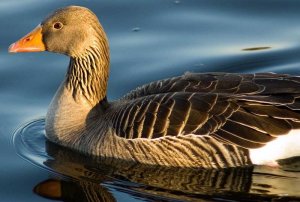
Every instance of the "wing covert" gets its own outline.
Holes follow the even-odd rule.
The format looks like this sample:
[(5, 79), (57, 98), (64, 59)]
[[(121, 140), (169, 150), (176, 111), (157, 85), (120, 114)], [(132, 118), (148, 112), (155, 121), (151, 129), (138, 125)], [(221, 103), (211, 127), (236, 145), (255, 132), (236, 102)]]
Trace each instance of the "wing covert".
[(236, 145), (246, 148), (257, 148), (262, 146), (279, 136), (287, 133), (293, 129), (300, 128), (300, 81), (299, 77), (292, 77), (288, 75), (268, 73), (248, 74), (236, 74), (218, 73), (200, 74), (188, 73), (183, 76), (159, 81), (148, 84), (137, 89), (126, 95), (112, 111), (114, 111), (114, 115), (111, 121), (117, 135), (127, 139), (134, 139), (138, 138), (153, 139), (162, 138), (166, 136), (192, 135), (209, 135), (214, 137), (223, 143)]

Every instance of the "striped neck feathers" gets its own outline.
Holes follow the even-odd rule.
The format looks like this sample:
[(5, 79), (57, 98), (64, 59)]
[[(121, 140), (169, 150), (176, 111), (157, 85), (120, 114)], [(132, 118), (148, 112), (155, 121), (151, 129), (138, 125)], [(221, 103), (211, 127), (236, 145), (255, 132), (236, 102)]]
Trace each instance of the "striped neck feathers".
[(84, 53), (79, 55), (75, 57), (71, 57), (67, 74), (66, 87), (71, 92), (73, 97), (76, 102), (78, 102), (83, 98), (87, 100), (91, 105), (93, 107), (102, 102), (106, 102), (106, 98), (107, 86), (109, 74), (109, 50), (108, 43), (106, 38), (100, 38), (103, 40), (96, 40), (93, 45), (86, 49)]

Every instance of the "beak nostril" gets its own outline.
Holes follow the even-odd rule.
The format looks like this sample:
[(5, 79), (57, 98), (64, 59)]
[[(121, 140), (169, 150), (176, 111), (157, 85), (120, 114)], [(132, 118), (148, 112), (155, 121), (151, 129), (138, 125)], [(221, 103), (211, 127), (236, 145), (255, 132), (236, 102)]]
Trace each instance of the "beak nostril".
[(25, 37), (25, 42), (27, 42), (31, 40), (31, 37), (27, 37), (26, 39)]

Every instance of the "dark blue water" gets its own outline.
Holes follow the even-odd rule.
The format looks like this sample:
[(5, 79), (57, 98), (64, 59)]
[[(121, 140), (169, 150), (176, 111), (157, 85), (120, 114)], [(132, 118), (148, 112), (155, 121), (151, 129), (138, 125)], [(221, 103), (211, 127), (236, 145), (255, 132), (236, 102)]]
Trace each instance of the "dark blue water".
[[(42, 122), (33, 122), (37, 118), (44, 116), (50, 101), (65, 73), (68, 62), (68, 57), (49, 53), (7, 54), (7, 47), (34, 28), (47, 14), (57, 8), (71, 4), (89, 7), (96, 13), (105, 29), (110, 41), (111, 57), (111, 73), (108, 95), (109, 99), (116, 99), (133, 88), (146, 82), (182, 74), (187, 71), (200, 72), (214, 71), (239, 72), (270, 72), (300, 74), (300, 2), (293, 0), (253, 0), (249, 1), (231, 0), (221, 1), (215, 0), (199, 1), (148, 0), (111, 1), (93, 0), (87, 1), (47, 0), (43, 1), (33, 0), (0, 0), (0, 162), (0, 201), (47, 201), (46, 197), (56, 199), (72, 200), (72, 196), (82, 201), (89, 191), (109, 201), (156, 201), (237, 200), (264, 200), (268, 201), (272, 198), (279, 198), (300, 197), (300, 173), (262, 167), (256, 167), (252, 170), (233, 170), (217, 172), (180, 170), (173, 171), (156, 168), (147, 168), (131, 165), (116, 165), (112, 162), (85, 161), (83, 157), (69, 152), (48, 143), (43, 138)], [(14, 131), (26, 122), (32, 122), (22, 134), (35, 134), (13, 146), (12, 139)], [(56, 197), (45, 193), (60, 186), (64, 192), (60, 194), (52, 190)], [(35, 165), (19, 157), (14, 147), (26, 158), (35, 163)]]

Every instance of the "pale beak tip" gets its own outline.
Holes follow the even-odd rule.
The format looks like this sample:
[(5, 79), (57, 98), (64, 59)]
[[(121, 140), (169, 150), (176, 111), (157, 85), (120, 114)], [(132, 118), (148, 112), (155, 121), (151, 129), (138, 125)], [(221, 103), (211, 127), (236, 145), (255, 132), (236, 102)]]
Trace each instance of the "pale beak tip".
[(16, 53), (15, 43), (14, 43), (10, 45), (8, 49), (8, 52), (11, 53)]

